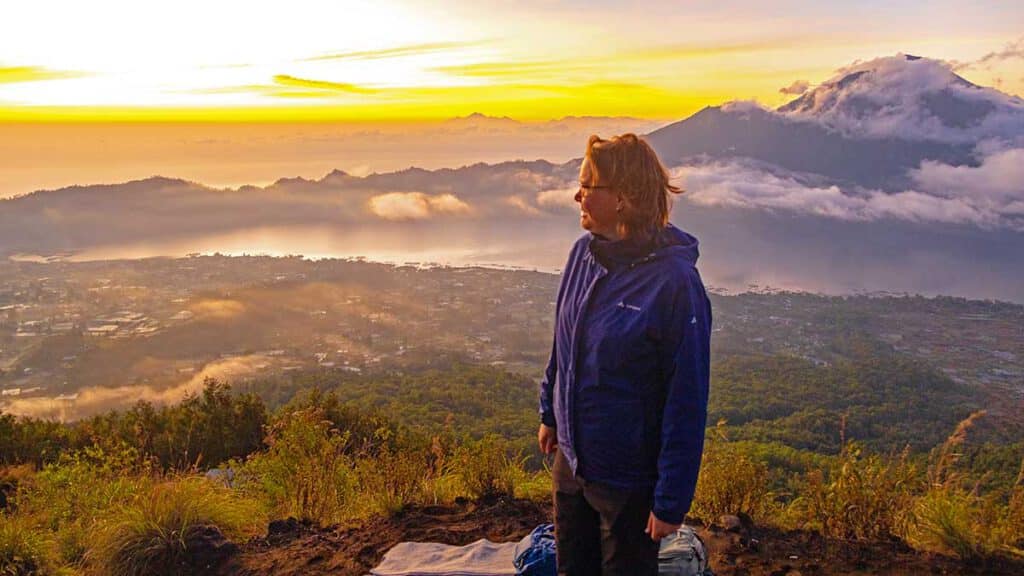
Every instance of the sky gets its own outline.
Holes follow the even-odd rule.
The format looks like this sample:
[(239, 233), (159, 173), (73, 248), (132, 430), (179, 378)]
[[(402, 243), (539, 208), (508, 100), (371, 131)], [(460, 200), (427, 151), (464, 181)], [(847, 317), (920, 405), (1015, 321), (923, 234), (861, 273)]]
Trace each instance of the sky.
[[(409, 167), (438, 168), (523, 158), (561, 162), (580, 156), (588, 134), (641, 133), (687, 117), (704, 107), (749, 100), (773, 107), (789, 101), (855, 62), (903, 53), (950, 61), (967, 80), (1024, 96), (1024, 2), (991, 0), (911, 2), (904, 0), (847, 2), (780, 0), (768, 3), (749, 0), (689, 1), (417, 0), (166, 1), (92, 0), (36, 0), (5, 5), (0, 40), (0, 198), (79, 184), (116, 183), (158, 175), (187, 179), (218, 187), (264, 186), (284, 177), (319, 178), (336, 168), (360, 175)], [(476, 113), (516, 120), (520, 125), (450, 126), (444, 123)], [(622, 118), (612, 123), (594, 124), (594, 118)]]
[(0, 37), (0, 121), (321, 122), (401, 122), (447, 118), (478, 112), (533, 121), (585, 115), (680, 119), (705, 106), (732, 100), (755, 100), (774, 107), (794, 97), (780, 88), (817, 84), (851, 62), (903, 52), (958, 62), (968, 80), (1024, 95), (1024, 5), (1018, 1), (880, 1), (844, 2), (783, 0), (767, 3), (750, 0), (617, 2), (604, 1), (486, 0), (471, 2), (404, 0), (180, 1), (170, 2), (37, 0), (4, 6), (5, 31)]

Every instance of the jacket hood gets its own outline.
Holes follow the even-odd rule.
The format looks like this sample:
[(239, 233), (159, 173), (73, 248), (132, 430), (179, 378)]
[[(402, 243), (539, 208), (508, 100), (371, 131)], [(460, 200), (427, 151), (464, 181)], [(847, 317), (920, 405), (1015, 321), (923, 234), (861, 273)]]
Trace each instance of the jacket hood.
[(699, 257), (699, 241), (696, 237), (689, 233), (684, 231), (673, 224), (669, 223), (662, 231), (658, 239), (654, 253), (659, 256), (675, 256), (683, 258), (691, 264), (695, 265)]
[(692, 235), (669, 223), (653, 240), (642, 242), (632, 238), (617, 240), (611, 240), (599, 235), (591, 234), (590, 250), (594, 257), (604, 266), (610, 269), (628, 265), (633, 266), (656, 258), (671, 257), (682, 258), (694, 266), (699, 256), (699, 240)]

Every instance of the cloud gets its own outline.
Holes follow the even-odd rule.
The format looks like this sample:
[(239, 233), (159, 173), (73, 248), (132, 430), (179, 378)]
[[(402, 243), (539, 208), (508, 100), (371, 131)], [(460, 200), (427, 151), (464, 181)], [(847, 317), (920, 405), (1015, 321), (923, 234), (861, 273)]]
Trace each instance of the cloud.
[(548, 208), (566, 208), (574, 211), (578, 211), (578, 205), (574, 197), (579, 188), (575, 187), (566, 187), (564, 188), (548, 189), (537, 193), (536, 200), (538, 205)]
[(911, 177), (920, 188), (932, 194), (943, 197), (969, 196), (975, 202), (985, 202), (998, 209), (1011, 203), (1024, 201), (1024, 148), (1013, 148), (994, 152), (985, 157), (980, 166), (951, 166), (932, 161), (923, 162), (920, 168), (911, 172)]
[(0, 85), (7, 84), (33, 82), (75, 78), (88, 75), (81, 72), (76, 72), (53, 70), (41, 67), (31, 66), (21, 66), (19, 67), (0, 67)]
[[(608, 65), (607, 57), (601, 55), (566, 59), (522, 60), (516, 61), (487, 61), (434, 67), (434, 71), (460, 76), (493, 78), (528, 77), (535, 79), (550, 78), (564, 82), (568, 76), (578, 80), (590, 77), (596, 72), (607, 77)], [(632, 64), (640, 66), (653, 62), (674, 61), (716, 57), (724, 55), (754, 53), (792, 47), (807, 42), (811, 39), (794, 37), (755, 42), (729, 44), (691, 43), (679, 43), (638, 49), (617, 53), (619, 64)]]
[(452, 214), (467, 214), (471, 212), (470, 206), (452, 194), (441, 194), (427, 197), (427, 201), (432, 211), (436, 212)]
[(1024, 37), (1019, 39), (1008, 44), (1001, 50), (988, 53), (969, 66), (979, 66), (986, 67), (991, 64), (1013, 59), (1024, 59)]
[(377, 92), (376, 90), (362, 86), (349, 83), (343, 83), (311, 79), (299, 78), (287, 75), (276, 75), (273, 80), (277, 85), (312, 89), (316, 90), (334, 92), (344, 92), (365, 94)]
[(390, 192), (371, 197), (368, 201), (368, 207), (371, 212), (380, 218), (397, 221), (426, 219), (439, 214), (469, 214), (471, 210), (470, 206), (452, 194), (429, 195), (421, 192)]
[(233, 318), (241, 314), (245, 311), (245, 307), (243, 303), (235, 300), (215, 299), (203, 299), (191, 306), (191, 310), (197, 319), (202, 320), (210, 319), (217, 320), (224, 320)]
[(264, 368), (270, 361), (267, 357), (260, 355), (250, 355), (216, 361), (206, 365), (202, 370), (184, 382), (167, 388), (158, 388), (148, 385), (130, 385), (107, 387), (102, 386), (82, 388), (74, 399), (60, 400), (48, 397), (18, 398), (2, 406), (3, 412), (21, 416), (27, 416), (65, 421), (81, 418), (115, 409), (125, 408), (139, 401), (145, 401), (158, 405), (167, 405), (179, 402), (187, 395), (199, 393), (203, 388), (204, 380), (209, 377), (226, 380), (252, 374)]
[(528, 216), (538, 216), (542, 215), (542, 211), (532, 205), (526, 200), (520, 196), (509, 196), (504, 199), (505, 203), (517, 209)]
[(594, 69), (598, 63), (591, 63), (572, 61), (545, 60), (539, 61), (480, 62), (465, 64), (439, 66), (432, 69), (446, 74), (478, 78), (514, 78), (526, 76), (533, 78), (538, 78), (545, 75), (556, 76), (564, 78), (567, 72), (577, 72)]
[(246, 94), (255, 93), (274, 98), (291, 99), (302, 99), (333, 98), (344, 95), (355, 95), (378, 94), (380, 90), (357, 84), (302, 78), (282, 74), (273, 76), (273, 84), (253, 84), (186, 90), (185, 93), (196, 94)]
[(790, 95), (799, 95), (804, 93), (808, 90), (810, 85), (808, 81), (804, 80), (797, 80), (788, 86), (779, 89), (779, 93)]
[(838, 186), (815, 182), (809, 177), (741, 161), (717, 162), (674, 169), (675, 175), (683, 179), (690, 201), (704, 206), (732, 206), (809, 214), (850, 221), (869, 221), (892, 218), (916, 222), (931, 222), (974, 225), (986, 229), (1003, 228), (1024, 231), (1024, 220), (1021, 216), (1024, 196), (1024, 150), (1008, 150), (991, 155), (977, 168), (949, 166), (937, 163), (926, 163), (911, 175), (917, 188), (896, 193), (859, 189), (844, 190)]
[(359, 164), (361, 165), (354, 166), (347, 169), (347, 172), (349, 175), (361, 178), (367, 176), (373, 172), (371, 165), (367, 164)]
[(347, 60), (367, 60), (413, 56), (454, 50), (486, 44), (489, 41), (478, 41), (474, 42), (444, 42), (424, 43), (371, 50), (353, 51), (321, 55), (303, 59), (302, 61)]
[(769, 111), (766, 107), (760, 103), (754, 100), (738, 100), (728, 102), (722, 105), (721, 109), (725, 112), (734, 113), (744, 113), (752, 111)]

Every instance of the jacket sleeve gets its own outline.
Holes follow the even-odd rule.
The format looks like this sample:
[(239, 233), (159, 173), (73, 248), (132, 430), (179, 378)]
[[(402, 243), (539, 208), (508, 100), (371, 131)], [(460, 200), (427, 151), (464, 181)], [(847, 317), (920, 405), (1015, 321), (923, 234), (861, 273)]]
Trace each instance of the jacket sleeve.
[(659, 520), (674, 524), (680, 524), (689, 510), (694, 496), (703, 449), (709, 389), (711, 307), (699, 274), (692, 268), (685, 273), (685, 280), (673, 300), (664, 352), (665, 398), (658, 463), (658, 479), (655, 490), (654, 513)]
[(567, 278), (578, 261), (580, 251), (584, 245), (584, 239), (580, 238), (574, 245), (570, 252), (565, 266), (561, 274), (559, 287), (557, 292), (551, 351), (546, 369), (540, 383), (539, 406), (539, 411), (542, 423), (550, 427), (556, 427), (556, 419), (554, 414), (553, 397), (553, 389), (557, 375), (558, 340), (560, 309), (567, 283)]
[(554, 428), (556, 424), (553, 408), (552, 394), (557, 371), (557, 335), (552, 338), (552, 347), (549, 361), (540, 384), (540, 410), (541, 422), (547, 426)]

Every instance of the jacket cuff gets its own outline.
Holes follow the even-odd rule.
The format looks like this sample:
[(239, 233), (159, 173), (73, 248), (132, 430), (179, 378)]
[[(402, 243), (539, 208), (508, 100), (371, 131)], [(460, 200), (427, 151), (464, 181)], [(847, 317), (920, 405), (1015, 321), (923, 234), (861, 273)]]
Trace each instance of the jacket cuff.
[(552, 428), (556, 428), (556, 423), (555, 418), (553, 412), (545, 411), (541, 413), (541, 422), (545, 425)]
[(660, 506), (656, 503), (653, 509), (654, 515), (661, 521), (671, 524), (682, 524), (686, 514), (686, 511), (672, 510)]

